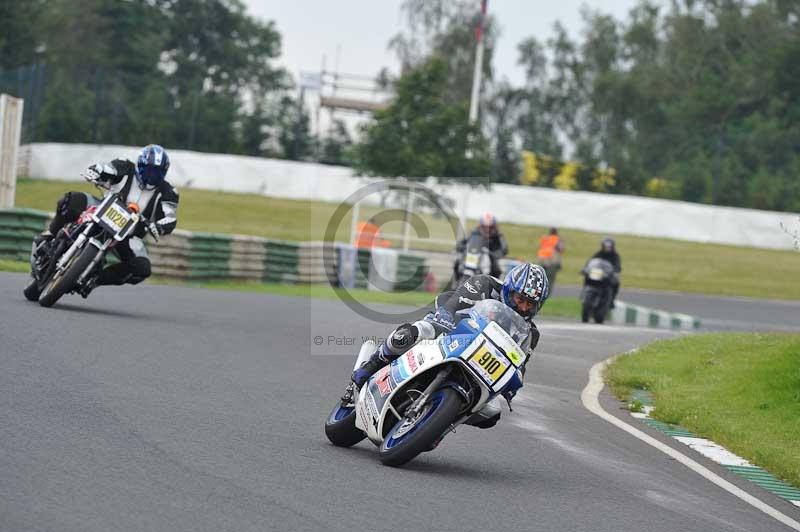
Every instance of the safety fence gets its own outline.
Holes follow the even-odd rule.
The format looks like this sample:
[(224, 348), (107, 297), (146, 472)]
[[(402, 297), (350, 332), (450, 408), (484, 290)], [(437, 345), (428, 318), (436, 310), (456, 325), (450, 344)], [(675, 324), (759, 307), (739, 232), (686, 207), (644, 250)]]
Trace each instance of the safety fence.
[(28, 261), (30, 255), (32, 238), (38, 233), (42, 231), (50, 216), (46, 213), (30, 209), (0, 209), (0, 258), (23, 261)]
[[(146, 241), (154, 275), (174, 279), (194, 281), (223, 280), (258, 281), (262, 282), (323, 284), (400, 291), (423, 290), (429, 273), (425, 257), (402, 253), (392, 250), (376, 250), (374, 256), (371, 249), (356, 249), (344, 243), (304, 242), (290, 242), (251, 236), (220, 234), (178, 230), (156, 242)], [(50, 218), (49, 213), (28, 209), (0, 209), (0, 258), (24, 261), (28, 261), (33, 237), (44, 229)], [(346, 257), (351, 257), (351, 264), (346, 264)]]
[[(425, 252), (402, 253), (384, 248), (358, 249), (344, 243), (308, 242), (288, 242), (252, 236), (220, 234), (178, 230), (156, 242), (146, 241), (154, 276), (191, 281), (231, 280), (292, 284), (327, 284), (351, 288), (363, 288), (387, 291), (441, 290), (450, 282), (454, 257), (448, 253)], [(33, 237), (45, 228), (51, 217), (48, 213), (30, 209), (0, 209), (0, 258), (28, 262)], [(614, 323), (669, 329), (695, 330), (702, 326), (699, 319), (684, 314), (664, 312), (617, 301), (617, 305), (608, 318)], [(511, 258), (499, 261), (504, 273), (519, 263)]]

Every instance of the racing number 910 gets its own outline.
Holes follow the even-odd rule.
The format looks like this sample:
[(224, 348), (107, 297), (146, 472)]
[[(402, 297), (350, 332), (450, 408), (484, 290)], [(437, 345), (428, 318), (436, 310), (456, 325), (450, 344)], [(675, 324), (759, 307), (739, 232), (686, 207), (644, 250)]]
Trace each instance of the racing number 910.
[(489, 352), (487, 350), (479, 360), (480, 366), (484, 368), (488, 373), (493, 374), (500, 368), (501, 362), (492, 356), (493, 355)]

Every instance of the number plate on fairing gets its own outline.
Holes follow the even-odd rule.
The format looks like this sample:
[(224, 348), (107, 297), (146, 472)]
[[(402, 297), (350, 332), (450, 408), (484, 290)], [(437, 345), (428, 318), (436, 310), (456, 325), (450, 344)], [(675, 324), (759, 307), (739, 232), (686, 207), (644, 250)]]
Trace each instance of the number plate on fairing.
[(590, 280), (597, 281), (601, 281), (605, 275), (604, 271), (600, 268), (592, 268), (589, 272), (588, 276)]
[(480, 255), (476, 253), (467, 253), (464, 261), (464, 265), (466, 268), (475, 269), (479, 266)]
[(492, 389), (497, 391), (503, 388), (511, 378), (514, 372), (524, 361), (524, 357), (520, 354), (518, 346), (504, 330), (494, 323), (490, 323), (483, 331), (460, 356), (475, 373)]
[(504, 356), (494, 350), (488, 342), (479, 347), (475, 352), (468, 360), (468, 364), (478, 372), (487, 383), (493, 385), (503, 376), (510, 364), (509, 360)]
[(122, 206), (116, 202), (112, 202), (107, 205), (97, 217), (101, 224), (114, 235), (118, 235), (124, 233), (132, 221), (132, 215)]

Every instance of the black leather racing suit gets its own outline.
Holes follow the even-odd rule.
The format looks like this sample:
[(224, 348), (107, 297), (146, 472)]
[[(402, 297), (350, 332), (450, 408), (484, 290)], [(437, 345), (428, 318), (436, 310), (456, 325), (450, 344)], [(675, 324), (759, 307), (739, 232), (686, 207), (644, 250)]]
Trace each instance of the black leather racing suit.
[[(499, 260), (508, 254), (508, 244), (501, 232), (497, 231), (488, 238), (482, 235), (486, 243), (488, 249), (491, 262), (491, 267), (490, 276), (499, 277), (501, 273), (499, 264)], [(467, 244), (472, 235), (476, 234), (480, 234), (480, 229), (476, 227), (471, 234), (457, 243), (456, 251), (459, 255), (459, 257), (454, 265), (454, 278), (457, 279), (459, 262), (461, 260)]]
[(599, 258), (607, 261), (613, 266), (615, 274), (611, 279), (610, 283), (611, 293), (611, 306), (612, 309), (620, 287), (621, 257), (615, 250), (607, 251), (601, 249), (592, 256), (592, 258)]
[[(106, 195), (114, 192), (119, 193), (125, 203), (138, 203), (143, 220), (154, 222), (158, 233), (163, 236), (170, 233), (176, 228), (177, 218), (178, 193), (166, 180), (153, 189), (142, 189), (135, 176), (135, 164), (129, 160), (117, 159), (109, 163), (92, 166), (100, 175), (96, 181), (109, 189)], [(142, 240), (146, 233), (146, 228), (142, 224), (128, 240), (116, 246), (113, 251), (119, 256), (121, 262), (107, 267), (101, 273), (98, 279), (98, 284), (105, 285), (137, 284), (151, 275), (151, 264)], [(88, 206), (99, 203), (99, 199), (85, 193), (75, 191), (66, 193), (58, 203), (55, 216), (48, 229), (54, 236), (66, 224), (75, 221)]]

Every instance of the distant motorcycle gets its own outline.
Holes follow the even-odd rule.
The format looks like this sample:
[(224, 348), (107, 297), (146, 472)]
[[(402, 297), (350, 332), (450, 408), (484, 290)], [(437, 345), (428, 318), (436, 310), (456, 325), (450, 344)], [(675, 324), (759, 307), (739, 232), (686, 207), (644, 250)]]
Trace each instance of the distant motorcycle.
[[(33, 279), (24, 290), (25, 297), (31, 301), (38, 301), (42, 307), (52, 307), (65, 293), (78, 292), (89, 289), (96, 284), (97, 278), (105, 265), (107, 254), (113, 251), (115, 246), (132, 236), (136, 227), (141, 221), (138, 205), (132, 203), (126, 206), (117, 193), (106, 196), (98, 205), (89, 206), (80, 216), (76, 222), (67, 225), (50, 241), (37, 248), (34, 243), (31, 255), (31, 274)], [(157, 235), (145, 224), (151, 235), (157, 240)]]
[(454, 276), (452, 288), (456, 288), (465, 280), (473, 276), (481, 274), (489, 274), (491, 271), (491, 253), (487, 245), (486, 239), (478, 233), (474, 233), (469, 238), (463, 250), (459, 255), (456, 266), (456, 275)]
[[(403, 465), (421, 453), (434, 450), (444, 437), (507, 389), (518, 389), (522, 384), (522, 371), (530, 341), (529, 326), (522, 317), (501, 302), (492, 299), (479, 301), (470, 309), (457, 313), (463, 317), (454, 330), (433, 342), (420, 343), (374, 374), (356, 394), (352, 408), (337, 403), (325, 424), (326, 436), (336, 446), (349, 447), (368, 437), (379, 448), (380, 460), (384, 465), (395, 466)], [(354, 368), (359, 367), (376, 349), (373, 341), (363, 344)]]
[(581, 319), (585, 324), (592, 316), (597, 324), (603, 323), (608, 313), (611, 301), (612, 287), (612, 280), (616, 274), (611, 263), (603, 259), (593, 257), (580, 272), (584, 275), (584, 285), (581, 293), (582, 309)]

